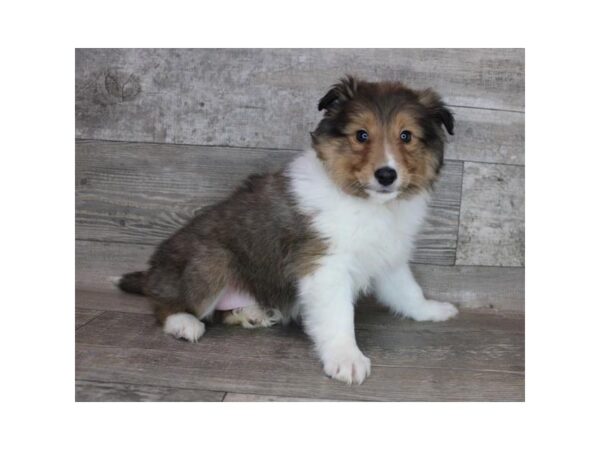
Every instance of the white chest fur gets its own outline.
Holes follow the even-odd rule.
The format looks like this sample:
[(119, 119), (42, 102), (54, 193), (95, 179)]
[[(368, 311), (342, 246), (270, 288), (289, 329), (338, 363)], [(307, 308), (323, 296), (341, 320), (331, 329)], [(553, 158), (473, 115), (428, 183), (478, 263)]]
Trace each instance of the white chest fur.
[(313, 151), (307, 151), (289, 166), (293, 192), (303, 213), (311, 217), (314, 228), (328, 243), (327, 264), (340, 264), (347, 268), (352, 278), (354, 290), (363, 290), (368, 287), (371, 277), (390, 267), (408, 261), (414, 238), (426, 214), (428, 195), (415, 196), (407, 200), (392, 200), (383, 204), (370, 199), (364, 199), (351, 196), (341, 191), (329, 178), (322, 164), (317, 158)]

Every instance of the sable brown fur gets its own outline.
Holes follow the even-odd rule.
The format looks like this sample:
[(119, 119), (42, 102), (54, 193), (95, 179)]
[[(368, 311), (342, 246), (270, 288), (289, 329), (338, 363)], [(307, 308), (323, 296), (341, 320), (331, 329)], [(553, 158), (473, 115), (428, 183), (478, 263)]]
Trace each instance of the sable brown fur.
[(147, 295), (154, 301), (157, 318), (162, 322), (171, 314), (185, 311), (203, 319), (212, 312), (219, 293), (229, 283), (254, 296), (262, 306), (280, 309), (285, 317), (296, 297), (296, 280), (312, 271), (317, 260), (327, 250), (324, 242), (310, 230), (308, 219), (296, 210), (288, 189), (289, 179), (281, 172), (275, 174), (250, 176), (232, 196), (220, 203), (208, 207), (172, 236), (159, 245), (149, 262), (150, 268), (145, 272), (136, 272), (122, 276), (119, 287), (125, 291)]

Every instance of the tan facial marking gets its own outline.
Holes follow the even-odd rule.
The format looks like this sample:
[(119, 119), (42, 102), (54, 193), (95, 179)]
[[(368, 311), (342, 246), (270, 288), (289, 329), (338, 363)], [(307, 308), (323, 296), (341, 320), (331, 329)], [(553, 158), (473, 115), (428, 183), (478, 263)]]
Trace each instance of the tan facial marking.
[[(365, 102), (365, 94), (356, 100), (349, 99), (346, 107), (342, 132), (343, 136), (327, 136), (316, 141), (315, 148), (319, 157), (323, 160), (333, 179), (343, 190), (353, 195), (367, 197), (369, 189), (381, 187), (373, 176), (377, 169), (388, 166), (396, 170), (398, 177), (392, 186), (403, 195), (429, 189), (436, 178), (442, 144), (438, 142), (435, 150), (427, 147), (424, 131), (421, 127), (421, 121), (428, 120), (417, 92), (411, 91), (399, 83), (381, 83), (379, 84), (366, 84), (365, 89), (371, 89), (371, 97)], [(355, 138), (358, 130), (366, 130), (369, 136), (367, 142), (361, 143)], [(401, 93), (407, 93), (404, 103), (393, 104), (389, 101)], [(403, 142), (399, 137), (403, 131), (411, 132), (411, 141)]]
[[(394, 136), (397, 142), (395, 156), (399, 158), (399, 162), (404, 172), (405, 178), (402, 186), (422, 189), (428, 188), (436, 176), (436, 167), (437, 163), (434, 157), (425, 145), (423, 132), (417, 120), (407, 111), (401, 111), (395, 116), (389, 129), (391, 136)], [(409, 131), (411, 135), (411, 140), (407, 143), (402, 142), (400, 136), (403, 131)]]

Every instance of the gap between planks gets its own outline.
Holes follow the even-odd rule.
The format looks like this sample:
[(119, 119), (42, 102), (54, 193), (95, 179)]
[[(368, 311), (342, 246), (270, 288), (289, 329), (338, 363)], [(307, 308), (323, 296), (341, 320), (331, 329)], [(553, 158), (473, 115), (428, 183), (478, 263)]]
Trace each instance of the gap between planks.
[[(119, 145), (121, 144), (144, 145), (160, 145), (178, 147), (194, 147), (212, 149), (224, 149), (229, 151), (244, 150), (254, 150), (281, 151), (296, 154), (303, 152), (306, 148), (292, 148), (276, 147), (254, 146), (243, 146), (223, 145), (176, 143), (153, 141), (135, 141), (108, 139), (87, 138), (75, 138), (76, 144), (87, 144), (102, 143)], [(445, 158), (444, 162), (466, 162), (482, 164), (510, 166), (524, 167), (525, 164), (475, 160), (460, 158)], [(471, 109), (488, 109), (482, 108), (468, 108)], [(508, 112), (519, 112), (517, 111), (505, 111)], [(492, 110), (495, 111), (504, 111), (502, 110)]]

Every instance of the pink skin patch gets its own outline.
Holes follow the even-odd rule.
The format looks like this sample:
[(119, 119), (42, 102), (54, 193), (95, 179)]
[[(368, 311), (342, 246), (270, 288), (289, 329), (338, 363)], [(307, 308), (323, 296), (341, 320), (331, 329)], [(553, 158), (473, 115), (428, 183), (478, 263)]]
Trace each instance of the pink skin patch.
[(216, 310), (225, 311), (246, 307), (255, 304), (256, 302), (253, 296), (243, 292), (241, 292), (230, 286), (227, 286), (221, 294), (219, 299), (215, 308)]

